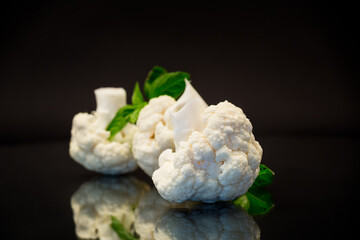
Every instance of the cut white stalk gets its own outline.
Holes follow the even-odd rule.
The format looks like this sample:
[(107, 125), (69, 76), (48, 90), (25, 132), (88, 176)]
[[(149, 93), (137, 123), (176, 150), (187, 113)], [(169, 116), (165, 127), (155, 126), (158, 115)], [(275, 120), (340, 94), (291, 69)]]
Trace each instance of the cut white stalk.
[(115, 116), (118, 110), (122, 107), (126, 105), (126, 91), (122, 88), (99, 88), (94, 91), (96, 99), (96, 102), (97, 106), (96, 111), (98, 118), (97, 117), (98, 124), (100, 128), (106, 128), (107, 126), (110, 122)]
[(173, 130), (174, 136), (175, 146), (178, 147), (181, 141), (186, 141), (190, 135), (194, 131), (203, 131), (202, 120), (202, 115), (204, 111), (208, 106), (198, 93), (193, 87), (187, 79), (185, 79), (186, 85), (185, 91), (182, 95), (173, 106), (168, 109), (165, 115), (165, 120), (168, 128)]

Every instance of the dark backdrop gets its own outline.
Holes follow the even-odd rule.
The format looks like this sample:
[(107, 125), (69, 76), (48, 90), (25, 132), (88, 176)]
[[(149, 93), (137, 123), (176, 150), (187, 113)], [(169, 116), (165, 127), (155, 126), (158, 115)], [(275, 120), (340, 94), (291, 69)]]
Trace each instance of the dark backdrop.
[(53, 139), (66, 139), (70, 137), (71, 120), (73, 115), (81, 111), (92, 111), (95, 107), (93, 89), (105, 86), (124, 87), (130, 96), (135, 81), (143, 82), (148, 71), (155, 65), (161, 65), (172, 71), (181, 70), (191, 73), (193, 84), (209, 104), (215, 104), (226, 99), (241, 107), (253, 123), (255, 134), (277, 133), (286, 134), (353, 134), (359, 132), (358, 83), (358, 40), (354, 35), (357, 30), (357, 13), (355, 7), (343, 2), (339, 4), (324, 3), (273, 3), (264, 5), (223, 1), (201, 1), (196, 3), (188, 1), (140, 3), (111, 3), (107, 1), (80, 1), (71, 3), (48, 1), (40, 1), (15, 2), (1, 8), (1, 25), (0, 106), (1, 112), (0, 125), (1, 141), (5, 143)]

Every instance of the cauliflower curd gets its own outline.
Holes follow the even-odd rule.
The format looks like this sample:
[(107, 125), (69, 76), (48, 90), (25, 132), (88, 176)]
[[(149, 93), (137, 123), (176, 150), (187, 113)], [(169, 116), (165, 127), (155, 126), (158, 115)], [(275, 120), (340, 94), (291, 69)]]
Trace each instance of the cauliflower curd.
[(81, 165), (90, 170), (105, 174), (117, 174), (129, 172), (134, 170), (138, 167), (133, 157), (132, 150), (131, 151), (133, 137), (138, 128), (134, 125), (129, 123), (116, 135), (112, 141), (108, 140), (110, 132), (105, 130), (109, 123), (114, 117), (119, 108), (126, 105), (126, 93), (124, 89), (120, 88), (101, 88), (95, 90), (97, 107), (96, 111), (90, 114), (86, 113), (80, 113), (74, 116), (72, 125), (70, 147), (69, 151), (72, 158)]
[(165, 149), (174, 149), (174, 144), (173, 133), (165, 126), (164, 115), (165, 111), (170, 107), (176, 103), (175, 99), (166, 95), (164, 95), (159, 97), (151, 99), (148, 105), (143, 108), (140, 113), (137, 122), (138, 132), (135, 134), (133, 142), (133, 154), (140, 168), (144, 170), (147, 175), (151, 176), (155, 170), (159, 168), (158, 161), (159, 156)]
[(159, 169), (154, 172), (152, 178), (157, 189), (162, 197), (172, 202), (182, 202), (187, 200), (208, 202), (225, 201), (231, 200), (244, 194), (253, 183), (259, 172), (259, 167), (262, 155), (262, 149), (252, 133), (252, 125), (240, 108), (226, 101), (206, 108), (200, 104), (194, 104), (196, 97), (191, 96), (182, 102), (180, 107), (171, 112), (168, 119), (174, 130), (174, 136), (176, 147), (175, 153), (170, 149), (163, 151), (159, 158)]

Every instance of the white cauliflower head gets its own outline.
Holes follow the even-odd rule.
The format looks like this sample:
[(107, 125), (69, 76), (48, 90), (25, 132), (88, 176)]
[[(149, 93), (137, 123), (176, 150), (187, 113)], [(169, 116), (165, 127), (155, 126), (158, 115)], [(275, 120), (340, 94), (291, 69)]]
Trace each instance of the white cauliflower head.
[(258, 240), (260, 239), (260, 228), (251, 216), (247, 214), (244, 210), (237, 208), (230, 204), (213, 204), (209, 205), (204, 205), (194, 209), (173, 209), (162, 216), (157, 222), (157, 226), (154, 235), (154, 239), (159, 240), (165, 240), (170, 239), (174, 240), (191, 239), (195, 240), (199, 239), (220, 240), (235, 239)]
[(85, 239), (116, 240), (120, 238), (110, 226), (111, 222), (111, 216), (115, 216), (129, 233), (134, 233), (133, 223), (134, 225), (135, 215), (134, 210), (137, 206), (139, 200), (145, 192), (149, 190), (149, 186), (133, 177), (121, 178), (108, 178), (95, 179), (84, 183), (73, 195), (71, 199), (71, 205), (73, 212), (73, 216), (75, 224), (76, 235), (81, 239)]
[[(188, 200), (210, 202), (231, 200), (244, 194), (253, 183), (259, 172), (259, 167), (262, 155), (262, 149), (252, 133), (252, 125), (241, 109), (226, 101), (205, 108), (200, 104), (194, 104), (194, 99), (190, 98), (170, 119), (174, 129), (174, 137), (177, 146), (175, 153), (170, 149), (164, 151), (159, 158), (160, 168), (154, 172), (152, 179), (161, 196), (170, 201), (181, 202)], [(194, 122), (193, 126), (187, 125), (183, 128), (182, 123), (188, 124)], [(178, 132), (182, 134), (179, 138), (175, 136)], [(180, 110), (188, 108), (183, 114)], [(191, 112), (196, 114), (191, 116)]]
[[(174, 143), (174, 132), (177, 139), (183, 137), (189, 127), (193, 128), (196, 122), (182, 122), (182, 129), (175, 128), (170, 121), (180, 108), (182, 112), (193, 110), (186, 107), (182, 108), (187, 99), (191, 98), (195, 98), (195, 101), (191, 104), (198, 104), (201, 106), (207, 107), (206, 103), (202, 100), (200, 96), (192, 86), (187, 79), (185, 80), (186, 84), (185, 90), (181, 97), (176, 101), (171, 97), (166, 95), (151, 99), (148, 105), (143, 108), (140, 113), (137, 122), (138, 132), (135, 134), (133, 142), (133, 154), (139, 165), (149, 176), (152, 176), (153, 172), (159, 168), (158, 160), (160, 155), (165, 149), (175, 149), (176, 140)], [(195, 114), (193, 111), (191, 114)]]
[(105, 174), (117, 174), (129, 172), (134, 170), (138, 167), (131, 151), (133, 137), (137, 130), (136, 126), (129, 123), (116, 135), (112, 141), (109, 141), (110, 132), (105, 130), (107, 126), (116, 114), (119, 108), (126, 105), (126, 93), (124, 89), (120, 88), (101, 88), (95, 90), (97, 106), (96, 111), (91, 114), (85, 113), (80, 113), (74, 116), (72, 125), (70, 147), (69, 153), (74, 160), (82, 165), (87, 169)]

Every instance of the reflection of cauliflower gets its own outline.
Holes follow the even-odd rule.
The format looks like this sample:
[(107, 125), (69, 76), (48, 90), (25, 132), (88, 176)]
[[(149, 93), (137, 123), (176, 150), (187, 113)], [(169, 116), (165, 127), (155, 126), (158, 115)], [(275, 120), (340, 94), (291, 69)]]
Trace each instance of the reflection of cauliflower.
[(158, 158), (162, 151), (169, 149), (174, 149), (174, 144), (173, 133), (165, 126), (164, 117), (165, 111), (175, 103), (175, 100), (171, 97), (164, 95), (150, 100), (148, 105), (143, 108), (140, 113), (137, 122), (137, 126), (139, 130), (134, 136), (133, 145), (133, 154), (139, 165), (149, 176), (159, 167), (158, 162)]
[(243, 210), (235, 207), (229, 204), (215, 204), (211, 205), (205, 205), (198, 208), (190, 210), (186, 209), (174, 209), (165, 214), (158, 220), (156, 229), (153, 237), (158, 240), (173, 239), (171, 240), (180, 239), (212, 239), (217, 240), (224, 239), (235, 239), (260, 240), (260, 230), (258, 226), (251, 216), (250, 216)]
[(175, 153), (170, 149), (164, 151), (159, 158), (160, 168), (154, 172), (152, 179), (161, 196), (170, 201), (181, 202), (188, 200), (210, 202), (231, 200), (244, 194), (252, 184), (257, 176), (262, 155), (262, 149), (252, 133), (252, 125), (241, 109), (226, 101), (209, 107), (205, 108), (200, 99), (190, 97), (169, 114), (170, 124), (173, 128), (176, 147)]
[(136, 234), (140, 235), (140, 239), (150, 240), (154, 239), (154, 233), (156, 226), (157, 221), (160, 216), (171, 209), (178, 208), (190, 208), (194, 207), (198, 203), (194, 202), (176, 203), (169, 202), (165, 200), (160, 196), (155, 188), (154, 188), (147, 192), (144, 196), (139, 202), (139, 204), (135, 212), (135, 223), (134, 225)]
[(110, 226), (111, 220), (111, 216), (115, 216), (122, 224), (127, 231), (132, 232), (135, 217), (134, 213), (134, 209), (137, 205), (140, 198), (148, 189), (148, 185), (132, 177), (122, 178), (111, 178), (96, 179), (85, 183), (74, 193), (71, 199), (71, 206), (73, 210), (77, 236), (81, 239), (87, 239), (114, 240), (119, 238), (115, 232)]
[(71, 133), (70, 150), (70, 154), (73, 159), (88, 169), (94, 171), (106, 174), (116, 174), (129, 172), (135, 170), (137, 166), (131, 151), (133, 136), (137, 130), (135, 125), (128, 123), (123, 130), (116, 135), (112, 141), (109, 141), (110, 132), (106, 131), (106, 127), (116, 114), (119, 108), (126, 104), (126, 94), (124, 89), (120, 88), (100, 88), (95, 91), (97, 106), (96, 111), (91, 114), (85, 113), (80, 113), (74, 116)]

